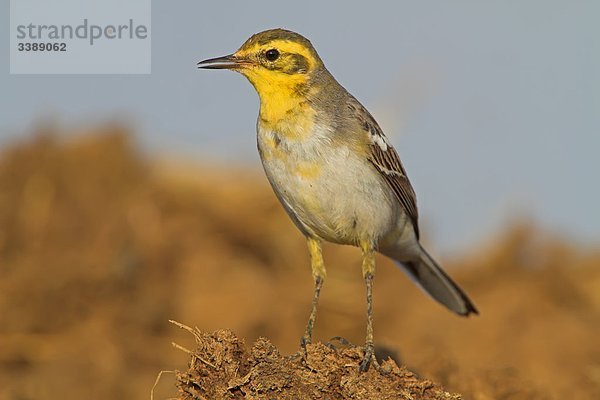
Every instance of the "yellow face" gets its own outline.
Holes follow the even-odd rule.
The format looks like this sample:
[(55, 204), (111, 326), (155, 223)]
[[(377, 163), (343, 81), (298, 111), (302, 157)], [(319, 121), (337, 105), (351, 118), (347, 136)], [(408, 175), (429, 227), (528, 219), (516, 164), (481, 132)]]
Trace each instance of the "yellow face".
[(314, 55), (314, 50), (301, 43), (278, 39), (274, 39), (264, 43), (248, 42), (232, 55), (235, 59), (244, 60), (236, 70), (248, 78), (262, 98), (271, 95), (275, 92), (281, 92), (288, 96), (300, 96), (305, 94), (310, 74), (320, 62)]
[(281, 118), (281, 114), (301, 103), (309, 92), (311, 75), (316, 70), (324, 66), (322, 62), (309, 41), (297, 33), (281, 29), (274, 29), (255, 34), (250, 38), (233, 54), (200, 62), (198, 67), (208, 69), (229, 69), (243, 74), (253, 85), (258, 93), (261, 100), (261, 119), (270, 120)]

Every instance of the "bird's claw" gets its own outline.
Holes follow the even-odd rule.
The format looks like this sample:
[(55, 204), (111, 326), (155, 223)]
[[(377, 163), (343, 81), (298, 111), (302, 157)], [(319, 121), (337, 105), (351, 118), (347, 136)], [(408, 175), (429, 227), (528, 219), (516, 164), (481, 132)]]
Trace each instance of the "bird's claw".
[(372, 361), (374, 364), (378, 364), (376, 358), (375, 360), (374, 348), (374, 344), (372, 343), (367, 343), (364, 348), (364, 356), (362, 360), (359, 365), (359, 371), (362, 372), (367, 372)]
[(305, 335), (301, 337), (300, 342), (300, 346), (302, 350), (303, 357), (306, 359), (307, 353), (307, 345), (312, 343), (312, 339), (309, 335), (305, 334)]
[(372, 364), (376, 371), (385, 376), (390, 374), (391, 369), (386, 369), (381, 366), (377, 359), (375, 352), (374, 345), (371, 343), (367, 343), (364, 348), (365, 354), (359, 366), (359, 372), (367, 372), (371, 364)]

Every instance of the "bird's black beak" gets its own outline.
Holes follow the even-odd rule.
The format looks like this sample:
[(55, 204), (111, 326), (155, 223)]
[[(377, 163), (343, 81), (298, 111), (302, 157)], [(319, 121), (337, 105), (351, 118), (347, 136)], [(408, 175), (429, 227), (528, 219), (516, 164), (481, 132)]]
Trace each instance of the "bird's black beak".
[(248, 61), (237, 57), (233, 54), (230, 55), (204, 60), (197, 63), (198, 68), (207, 69), (237, 69), (249, 63)]

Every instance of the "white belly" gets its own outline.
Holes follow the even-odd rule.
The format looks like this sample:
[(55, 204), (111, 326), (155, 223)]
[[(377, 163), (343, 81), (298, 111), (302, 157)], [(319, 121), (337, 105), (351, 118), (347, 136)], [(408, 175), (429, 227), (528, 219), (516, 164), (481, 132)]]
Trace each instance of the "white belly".
[(404, 226), (405, 220), (392, 191), (367, 160), (356, 155), (343, 145), (332, 144), (325, 136), (314, 135), (303, 140), (290, 140), (258, 128), (258, 145), (265, 172), (276, 194), (296, 224), (305, 234), (315, 236), (332, 242), (344, 244), (356, 244), (363, 239), (377, 244), (380, 239), (397, 230), (399, 222)]

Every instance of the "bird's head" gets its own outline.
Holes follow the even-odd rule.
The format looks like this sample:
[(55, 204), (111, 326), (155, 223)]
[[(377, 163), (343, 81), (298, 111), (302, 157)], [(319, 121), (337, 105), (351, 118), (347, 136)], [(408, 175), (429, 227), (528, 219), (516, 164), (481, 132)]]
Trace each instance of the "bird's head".
[(273, 29), (258, 33), (250, 37), (235, 53), (225, 56), (205, 60), (198, 63), (198, 68), (211, 69), (228, 69), (241, 73), (252, 83), (262, 100), (270, 96), (301, 96), (306, 95), (311, 77), (315, 72), (324, 68), (321, 60), (309, 40), (297, 33), (282, 29)]

